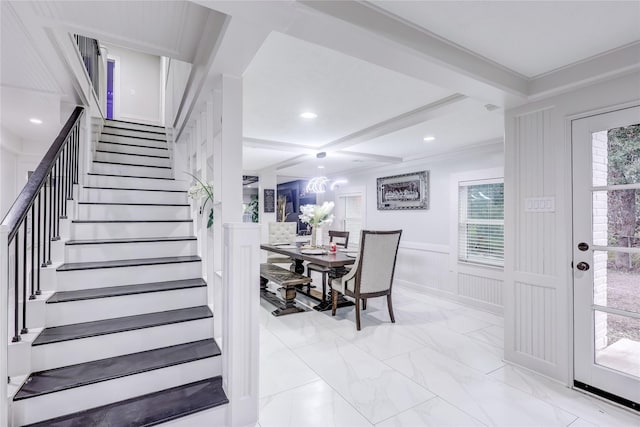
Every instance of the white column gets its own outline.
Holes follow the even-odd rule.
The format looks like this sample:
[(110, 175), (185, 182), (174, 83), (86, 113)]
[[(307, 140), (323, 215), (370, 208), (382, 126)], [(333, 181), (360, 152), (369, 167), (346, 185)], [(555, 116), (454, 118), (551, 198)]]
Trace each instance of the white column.
[[(222, 224), (242, 222), (242, 82), (241, 78), (230, 76), (219, 76), (211, 95), (213, 112), (213, 170), (214, 192), (213, 267), (215, 272), (213, 280), (214, 311), (218, 309), (219, 305), (216, 301), (220, 299), (222, 282), (221, 277), (218, 273), (223, 270), (222, 255), (223, 233)], [(214, 336), (217, 340), (221, 333), (219, 321), (214, 323)]]
[(258, 419), (259, 341), (259, 248), (260, 230), (258, 225), (247, 223), (224, 223), (224, 232), (223, 303), (223, 322), (222, 353), (223, 387), (230, 401), (227, 416), (226, 426), (255, 426)]

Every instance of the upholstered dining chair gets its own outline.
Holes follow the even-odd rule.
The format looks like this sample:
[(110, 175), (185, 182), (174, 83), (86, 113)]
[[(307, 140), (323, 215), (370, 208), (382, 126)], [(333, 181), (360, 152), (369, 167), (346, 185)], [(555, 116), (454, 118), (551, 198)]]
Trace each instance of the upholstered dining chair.
[[(270, 222), (268, 225), (268, 233), (269, 231), (268, 240), (269, 244), (294, 244), (295, 242), (297, 230), (297, 223), (293, 222)], [(290, 257), (289, 257), (274, 253), (269, 253), (267, 256), (267, 263), (288, 263), (292, 262)]]
[(331, 284), (332, 290), (332, 315), (335, 316), (339, 293), (349, 297), (355, 298), (356, 316), (356, 324), (357, 330), (361, 330), (360, 313), (360, 300), (365, 310), (367, 298), (386, 296), (391, 323), (395, 323), (392, 305), (391, 293), (398, 248), (401, 236), (403, 230), (381, 231), (361, 230), (360, 250), (353, 268), (345, 276), (332, 280)]
[[(330, 270), (329, 268), (324, 266), (313, 263), (309, 263), (307, 266), (307, 276), (311, 278), (311, 272), (314, 271), (319, 272), (322, 276), (322, 300), (324, 301), (326, 297), (326, 286), (327, 276)], [(343, 231), (330, 230), (328, 231), (330, 242), (335, 242), (337, 247), (346, 248), (348, 247), (349, 236), (349, 232)]]

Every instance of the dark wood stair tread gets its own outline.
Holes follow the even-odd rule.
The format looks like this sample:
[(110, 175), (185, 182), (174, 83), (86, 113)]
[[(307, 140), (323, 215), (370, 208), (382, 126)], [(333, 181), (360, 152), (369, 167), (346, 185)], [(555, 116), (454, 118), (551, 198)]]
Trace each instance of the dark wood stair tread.
[(102, 150), (98, 149), (95, 153), (104, 153), (111, 154), (126, 155), (133, 156), (146, 157), (164, 159), (170, 160), (170, 157), (166, 156), (153, 155), (147, 154), (135, 153), (121, 152), (117, 152), (106, 150)]
[(100, 145), (101, 144), (110, 144), (117, 145), (134, 147), (139, 148), (147, 148), (151, 149), (168, 150), (168, 148), (166, 147), (161, 147), (144, 145), (136, 144), (129, 144), (121, 142), (105, 141), (99, 140)]
[(206, 283), (201, 277), (194, 279), (189, 279), (169, 281), (120, 286), (115, 286), (99, 288), (56, 292), (45, 302), (51, 304), (95, 299), (149, 293), (185, 289), (200, 287), (205, 287)]
[(183, 190), (176, 190), (154, 189), (145, 189), (133, 188), (111, 187), (107, 187), (87, 186), (83, 186), (84, 189), (98, 189), (111, 190), (134, 191), (141, 191), (164, 192), (168, 192), (187, 193), (187, 191)]
[(204, 410), (227, 404), (228, 400), (222, 388), (222, 378), (218, 376), (188, 384), (133, 398), (96, 408), (33, 424), (27, 427), (67, 427), (90, 426), (125, 426), (132, 427), (153, 426)]
[(147, 168), (168, 169), (172, 169), (172, 167), (170, 166), (151, 165), (135, 164), (119, 162), (101, 161), (97, 160), (93, 160), (93, 163), (107, 164), (123, 166), (140, 167)]
[(56, 271), (70, 271), (96, 269), (107, 268), (114, 268), (140, 266), (155, 265), (190, 262), (197, 262), (201, 261), (200, 256), (192, 256), (167, 257), (157, 258), (129, 259), (122, 260), (86, 262), (76, 263), (66, 263), (58, 267)]
[[(157, 133), (146, 133), (149, 135), (142, 136), (138, 135), (134, 135), (114, 133), (111, 129), (126, 130), (124, 131), (137, 132), (129, 130), (118, 128), (111, 128), (106, 131), (101, 132), (100, 138), (103, 135), (108, 135), (117, 137), (130, 138), (157, 142), (161, 142), (166, 143), (166, 135), (161, 134)], [(157, 136), (161, 138), (155, 138), (152, 136)]]
[(213, 338), (197, 341), (99, 360), (33, 373), (29, 377), (14, 397), (14, 401), (21, 400), (69, 389), (172, 366), (206, 358), (218, 356), (222, 353)]
[(55, 327), (45, 328), (34, 341), (32, 346), (36, 346), (103, 335), (152, 327), (213, 317), (208, 305), (188, 308), (131, 316), (88, 322), (67, 325)]
[(181, 241), (194, 240), (198, 239), (194, 236), (183, 236), (179, 237), (159, 237), (137, 238), (127, 238), (105, 239), (79, 240), (70, 240), (65, 243), (67, 245), (81, 245), (104, 244), (136, 243), (155, 242), (164, 242)]
[(104, 176), (113, 177), (126, 178), (147, 179), (169, 180), (174, 181), (175, 179), (176, 178), (168, 177), (151, 177), (147, 176), (125, 175), (116, 174), (96, 173), (90, 172), (86, 174), (92, 176)]
[(136, 125), (143, 126), (160, 129), (163, 131), (166, 129), (164, 126), (160, 125), (136, 122), (123, 120), (115, 119), (105, 119), (105, 123), (112, 123), (114, 124), (123, 123)]
[(162, 220), (73, 220), (72, 223), (161, 223), (166, 222), (170, 223), (179, 222), (192, 222), (192, 219), (164, 219)]

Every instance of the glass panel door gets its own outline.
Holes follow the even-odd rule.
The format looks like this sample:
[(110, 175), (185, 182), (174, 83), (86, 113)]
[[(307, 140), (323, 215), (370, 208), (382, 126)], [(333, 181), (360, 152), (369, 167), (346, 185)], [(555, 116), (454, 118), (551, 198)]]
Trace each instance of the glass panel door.
[(574, 361), (576, 385), (598, 393), (632, 407), (639, 408), (640, 396), (640, 107), (634, 107), (573, 121), (572, 126), (573, 158), (574, 316)]

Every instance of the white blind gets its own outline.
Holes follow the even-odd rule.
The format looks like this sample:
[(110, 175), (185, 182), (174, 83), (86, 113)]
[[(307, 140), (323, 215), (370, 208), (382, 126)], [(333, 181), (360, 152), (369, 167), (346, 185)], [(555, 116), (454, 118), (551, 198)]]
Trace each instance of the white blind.
[(460, 261), (500, 266), (504, 265), (504, 184), (495, 180), (487, 181), (463, 182), (459, 183), (459, 210), (458, 257)]

